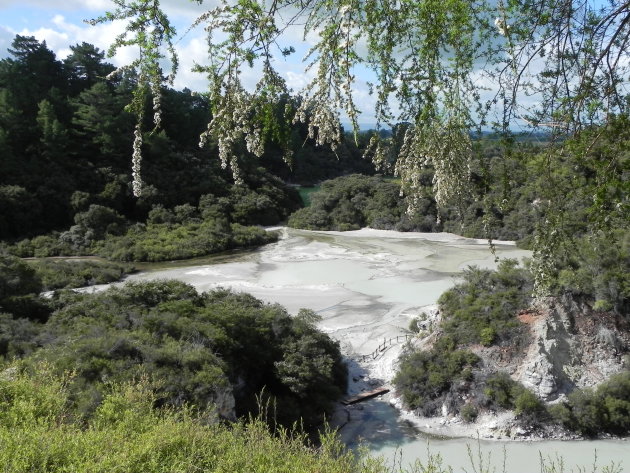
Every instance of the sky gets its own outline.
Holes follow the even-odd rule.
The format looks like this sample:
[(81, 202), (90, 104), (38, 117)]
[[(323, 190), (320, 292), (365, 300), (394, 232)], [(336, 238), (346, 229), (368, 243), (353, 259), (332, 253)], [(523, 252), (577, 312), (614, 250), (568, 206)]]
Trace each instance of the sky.
[[(58, 59), (63, 59), (71, 53), (70, 46), (86, 41), (106, 51), (115, 37), (123, 31), (123, 25), (117, 22), (91, 26), (83, 21), (98, 17), (115, 5), (109, 0), (0, 0), (0, 58), (9, 57), (7, 50), (16, 34), (34, 37), (40, 41), (46, 41), (47, 47), (55, 52)], [(207, 83), (203, 75), (190, 71), (195, 62), (203, 64), (207, 61), (207, 50), (203, 26), (185, 33), (197, 17), (213, 6), (214, 0), (204, 0), (202, 6), (190, 0), (162, 0), (161, 4), (178, 33), (179, 38), (176, 47), (179, 53), (180, 67), (173, 87), (180, 90), (186, 87), (195, 91), (205, 91)], [(288, 57), (276, 59), (275, 66), (285, 79), (289, 88), (296, 92), (300, 91), (307, 83), (312, 72), (305, 73), (302, 61), (312, 42), (302, 42), (302, 32), (296, 27), (285, 35), (288, 45), (295, 46), (296, 52)], [(360, 121), (364, 127), (373, 125), (374, 119), (369, 112), (374, 109), (375, 98), (369, 95), (367, 81), (374, 79), (367, 72), (359, 71), (354, 89), (355, 101), (360, 108), (365, 111)], [(132, 47), (119, 50), (115, 57), (106, 59), (117, 67), (128, 63), (135, 57), (136, 51)], [(259, 77), (258, 71), (243, 69), (243, 82), (246, 88), (253, 88)]]
[[(34, 37), (40, 41), (46, 41), (47, 46), (56, 53), (59, 60), (71, 53), (69, 46), (86, 41), (106, 51), (114, 38), (123, 31), (123, 24), (116, 22), (91, 26), (83, 21), (97, 17), (115, 6), (110, 0), (0, 0), (0, 58), (9, 56), (7, 50), (16, 34)], [(215, 0), (204, 0), (202, 5), (190, 0), (161, 0), (161, 4), (178, 32), (179, 38), (176, 47), (179, 53), (180, 70), (173, 86), (177, 89), (188, 88), (195, 91), (205, 91), (207, 84), (203, 75), (190, 71), (196, 61), (203, 65), (207, 60), (207, 50), (203, 26), (184, 34), (197, 17), (214, 6)], [(294, 92), (300, 91), (307, 83), (312, 72), (305, 73), (302, 59), (313, 41), (302, 42), (302, 32), (296, 27), (285, 34), (287, 44), (296, 47), (296, 53), (286, 58), (276, 59), (275, 67), (282, 74), (288, 85)], [(371, 112), (374, 108), (375, 98), (369, 95), (367, 81), (374, 81), (372, 73), (365, 70), (357, 70), (357, 80), (353, 88), (355, 102), (364, 112), (359, 121), (364, 129), (375, 122)], [(136, 50), (130, 47), (118, 51), (116, 56), (107, 60), (116, 66), (127, 64), (136, 56)], [(252, 90), (259, 77), (259, 71), (243, 68), (243, 84)], [(594, 4), (598, 4), (603, 0), (589, 0)], [(489, 99), (492, 92), (485, 91)], [(524, 97), (526, 101), (532, 99)]]
[[(16, 34), (27, 36), (33, 36), (40, 41), (46, 41), (48, 48), (54, 51), (59, 59), (63, 59), (71, 52), (69, 46), (86, 42), (93, 44), (103, 50), (107, 50), (114, 38), (123, 31), (123, 25), (119, 22), (91, 26), (83, 21), (100, 16), (109, 9), (113, 9), (113, 3), (109, 0), (0, 0), (0, 57), (8, 56), (7, 50)], [(177, 47), (181, 63), (181, 69), (175, 87), (179, 89), (186, 87), (198, 91), (205, 90), (205, 82), (202, 75), (190, 72), (194, 59), (202, 63), (206, 55), (206, 51), (203, 28), (199, 28), (183, 37)], [(208, 6), (208, 2), (201, 6), (189, 0), (163, 0), (162, 3), (181, 37), (189, 26)], [(116, 66), (124, 65), (135, 57), (135, 49), (127, 48), (107, 60)]]

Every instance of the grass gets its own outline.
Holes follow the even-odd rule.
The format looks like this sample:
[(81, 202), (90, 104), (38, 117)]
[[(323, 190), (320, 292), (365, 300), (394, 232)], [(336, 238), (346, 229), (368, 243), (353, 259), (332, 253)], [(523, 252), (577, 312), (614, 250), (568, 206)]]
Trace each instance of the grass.
[[(0, 471), (11, 473), (34, 471), (45, 473), (69, 472), (86, 473), (360, 473), (454, 473), (440, 455), (432, 453), (427, 445), (427, 460), (403, 467), (401, 458), (397, 457), (391, 465), (381, 457), (371, 457), (365, 450), (357, 454), (347, 451), (331, 429), (323, 430), (318, 445), (310, 444), (305, 435), (296, 430), (279, 429), (272, 432), (261, 417), (228, 425), (214, 422), (212, 413), (193, 414), (191, 409), (154, 409), (155, 396), (143, 378), (130, 383), (113, 385), (92, 419), (88, 423), (79, 421), (68, 408), (68, 394), (66, 386), (72, 375), (61, 377), (52, 375), (45, 363), (30, 375), (20, 371), (18, 366), (5, 366), (0, 376)], [(469, 468), (465, 471), (474, 473), (506, 472), (506, 452), (502, 469), (495, 469), (488, 454), (483, 451), (478, 441), (476, 447), (468, 445)], [(546, 458), (540, 457), (540, 473), (569, 473), (562, 457)], [(595, 473), (621, 473), (621, 466), (612, 462), (607, 466), (598, 466), (596, 457), (591, 468), (577, 470)]]

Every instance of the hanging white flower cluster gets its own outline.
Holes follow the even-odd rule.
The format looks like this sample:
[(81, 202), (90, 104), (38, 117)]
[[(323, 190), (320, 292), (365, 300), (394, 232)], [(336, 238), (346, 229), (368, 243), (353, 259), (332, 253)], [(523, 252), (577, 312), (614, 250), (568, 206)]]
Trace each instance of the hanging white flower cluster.
[(317, 97), (302, 98), (300, 105), (295, 114), (293, 121), (294, 124), (300, 122), (308, 124), (308, 137), (314, 140), (318, 146), (329, 144), (335, 153), (341, 140), (341, 129), (340, 125), (339, 112), (328, 104), (324, 97)]
[(138, 197), (141, 195), (143, 184), (141, 177), (141, 166), (142, 156), (141, 149), (143, 141), (141, 128), (140, 124), (136, 124), (134, 132), (133, 150), (132, 157), (132, 189), (134, 197)]
[(252, 96), (243, 89), (239, 82), (235, 80), (222, 96), (218, 97), (219, 103), (215, 104), (213, 116), (206, 130), (201, 134), (199, 146), (203, 148), (211, 137), (216, 137), (221, 165), (224, 170), (229, 165), (233, 175), (234, 181), (242, 185), (243, 181), (235, 148), (244, 140), (248, 151), (259, 157), (264, 153), (264, 143), (262, 137), (262, 131), (259, 125), (251, 120), (252, 112)]
[(162, 95), (160, 89), (160, 84), (154, 81), (152, 81), (150, 85), (152, 97), (153, 113), (154, 111), (153, 120), (156, 129), (160, 127), (161, 123), (162, 114), (161, 105), (161, 101)]
[(499, 34), (503, 36), (507, 36), (508, 33), (511, 26), (507, 24), (504, 18), (498, 17), (497, 17), (494, 22), (496, 28)]
[(125, 72), (133, 69), (133, 67), (129, 65), (126, 65), (119, 67), (114, 70), (108, 74), (105, 78), (107, 80), (113, 80), (120, 76)]
[(472, 144), (470, 136), (466, 128), (453, 121), (447, 122), (443, 124), (436, 120), (435, 122), (421, 125), (411, 126), (406, 130), (403, 142), (395, 168), (395, 174), (401, 178), (401, 194), (405, 194), (408, 198), (408, 213), (414, 213), (420, 200), (418, 196), (422, 196), (422, 170), (429, 167), (433, 167), (433, 190), (438, 209), (438, 221), (440, 210), (450, 203), (463, 199), (467, 192), (470, 172), (470, 163), (472, 156)]
[(372, 135), (364, 153), (362, 158), (367, 159), (371, 156), (371, 160), (375, 167), (376, 171), (387, 173), (387, 172), (391, 171), (390, 157), (392, 152), (391, 139), (384, 140), (376, 134)]

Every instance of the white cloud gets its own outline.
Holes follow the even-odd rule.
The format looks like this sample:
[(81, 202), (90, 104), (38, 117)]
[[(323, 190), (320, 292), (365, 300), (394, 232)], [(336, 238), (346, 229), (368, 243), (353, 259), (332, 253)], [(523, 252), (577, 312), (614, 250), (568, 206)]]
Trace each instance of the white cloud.
[(104, 11), (113, 6), (112, 0), (65, 0), (62, 2), (51, 2), (51, 0), (0, 0), (0, 8), (19, 7), (34, 7), (42, 9), (50, 9), (67, 11), (84, 10), (88, 9), (98, 11), (96, 10)]
[(14, 32), (8, 28), (0, 25), (0, 58), (7, 57), (9, 54), (7, 50), (10, 46), (15, 36)]
[[(20, 31), (19, 35), (33, 36), (40, 41), (46, 41), (48, 47), (53, 50), (59, 59), (63, 59), (71, 53), (70, 46), (84, 42), (91, 43), (106, 52), (115, 37), (124, 31), (124, 23), (119, 21), (93, 26), (82, 24), (78, 25), (67, 21), (62, 15), (56, 14), (51, 21), (52, 27), (43, 27), (33, 30), (25, 28)], [(127, 64), (137, 58), (137, 52), (131, 47), (124, 47), (117, 52), (116, 56), (107, 60), (117, 66)]]
[(180, 60), (180, 66), (179, 71), (174, 83), (174, 88), (179, 89), (188, 88), (195, 91), (203, 91), (207, 89), (207, 82), (204, 75), (200, 73), (192, 72), (193, 66), (197, 63), (203, 65), (207, 64), (207, 45), (204, 39), (197, 37), (191, 37), (186, 44), (177, 44), (177, 49)]

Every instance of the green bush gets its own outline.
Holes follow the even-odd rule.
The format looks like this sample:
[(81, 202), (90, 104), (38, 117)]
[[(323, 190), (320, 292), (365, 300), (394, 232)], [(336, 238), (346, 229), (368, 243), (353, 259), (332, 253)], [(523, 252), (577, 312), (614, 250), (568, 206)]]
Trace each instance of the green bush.
[(552, 407), (550, 411), (554, 420), (569, 429), (588, 436), (594, 436), (602, 432), (606, 432), (618, 435), (627, 435), (630, 431), (630, 371), (625, 371), (611, 377), (595, 389), (588, 389), (576, 390), (569, 395), (566, 402)]
[(524, 387), (514, 400), (514, 406), (515, 414), (520, 417), (535, 420), (540, 418), (546, 414), (546, 409), (544, 403), (533, 393)]
[(75, 288), (92, 285), (109, 283), (120, 280), (124, 275), (130, 273), (134, 270), (133, 266), (101, 261), (77, 260), (41, 260), (27, 262), (35, 269), (37, 276), (42, 280), (42, 289), (47, 291), (64, 288)]
[(42, 235), (29, 239), (24, 239), (9, 247), (8, 250), (13, 255), (24, 258), (29, 257), (35, 257), (39, 258), (50, 257), (65, 255), (73, 255), (82, 253), (67, 242), (61, 241), (58, 234), (53, 233), (49, 235)]
[(15, 319), (22, 318), (37, 321), (46, 321), (51, 311), (48, 301), (39, 297), (42, 287), (41, 278), (31, 266), (16, 257), (0, 251), (0, 312), (10, 313)]
[(478, 408), (474, 405), (470, 403), (463, 405), (459, 412), (461, 417), (464, 422), (470, 423), (474, 422), (477, 418), (479, 413)]
[(491, 406), (496, 406), (503, 409), (510, 409), (514, 407), (514, 403), (515, 395), (519, 395), (515, 389), (518, 384), (506, 373), (500, 372), (489, 376), (486, 380), (484, 393), (491, 402)]
[[(212, 412), (195, 414), (189, 409), (154, 409), (157, 395), (144, 380), (111, 385), (92, 419), (86, 422), (78, 420), (71, 409), (72, 395), (67, 389), (69, 378), (52, 374), (45, 365), (39, 365), (32, 376), (26, 375), (13, 368), (0, 379), (0, 441), (0, 470), (7, 473), (30, 471), (49, 472), (71, 471), (79, 473), (132, 472), (172, 473), (215, 472), (247, 473), (264, 471), (284, 473), (356, 473), (366, 470), (352, 452), (346, 452), (333, 434), (321, 434), (321, 448), (309, 448), (306, 436), (302, 432), (277, 429), (274, 435), (259, 418), (243, 423), (229, 425), (213, 422)], [(370, 469), (374, 473), (387, 470), (383, 469)]]
[(522, 325), (516, 317), (519, 310), (528, 307), (532, 283), (529, 271), (519, 267), (516, 260), (505, 259), (500, 261), (496, 271), (469, 267), (462, 275), (463, 281), (442, 294), (438, 300), (443, 316), (442, 327), (445, 333), (454, 338), (458, 344), (480, 343), (486, 346), (504, 342), (514, 345), (517, 338), (523, 332)]
[(423, 415), (434, 415), (438, 413), (445, 395), (461, 381), (468, 381), (471, 375), (471, 371), (479, 362), (479, 358), (471, 352), (460, 350), (453, 350), (452, 345), (447, 347), (447, 342), (442, 342), (429, 351), (411, 351), (403, 354), (400, 359), (399, 368), (393, 381), (398, 392), (402, 394), (403, 401), (408, 408), (421, 411)]
[(9, 297), (21, 296), (41, 292), (42, 288), (41, 278), (34, 269), (25, 262), (16, 257), (0, 251), (0, 302)]
[(151, 224), (142, 228), (131, 228), (126, 235), (119, 237), (109, 237), (94, 246), (96, 253), (109, 259), (120, 261), (162, 261), (194, 258), (233, 249), (254, 247), (276, 241), (278, 237), (276, 232), (267, 232), (263, 229), (258, 227), (246, 227), (236, 223), (227, 226), (224, 222), (207, 220), (202, 223), (191, 223), (174, 226), (169, 224)]
[(0, 312), (0, 357), (9, 360), (17, 358), (21, 358), (34, 352), (39, 346), (37, 339), (40, 329), (42, 325), (27, 318), (14, 318), (14, 315)]
[(337, 178), (323, 183), (317, 191), (310, 193), (309, 197), (310, 205), (292, 214), (288, 222), (289, 227), (313, 230), (328, 230), (347, 231), (367, 227), (383, 229), (393, 229), (405, 231), (435, 231), (437, 227), (435, 204), (431, 199), (419, 200), (419, 211), (413, 216), (407, 215), (405, 199), (400, 196), (399, 183), (395, 183), (380, 177), (371, 177), (356, 174)]
[[(225, 404), (232, 394), (236, 401), (236, 415), (249, 415), (257, 410), (256, 398), (262, 390), (266, 398), (280, 406), (277, 421), (287, 426), (300, 419), (309, 427), (319, 423), (332, 406), (332, 402), (345, 391), (346, 371), (337, 343), (316, 329), (308, 313), (293, 318), (279, 305), (267, 305), (249, 295), (220, 291), (198, 294), (194, 288), (178, 281), (156, 281), (143, 283), (131, 283), (96, 294), (60, 293), (54, 303), (59, 307), (39, 330), (39, 342), (44, 346), (23, 361), (29, 366), (37, 366), (40, 361), (47, 361), (57, 373), (75, 372), (68, 388), (78, 412), (87, 417), (91, 416), (102, 400), (108, 385), (146, 375), (157, 395), (159, 405), (182, 406), (188, 403), (202, 410), (221, 398)], [(18, 351), (18, 346), (4, 349)]]
[(486, 379), (485, 384), (484, 393), (489, 401), (489, 407), (494, 408), (509, 409), (513, 409), (519, 418), (529, 423), (546, 420), (547, 416), (547, 411), (543, 402), (533, 393), (521, 384), (514, 380), (506, 373), (502, 372), (498, 372), (491, 375)]

